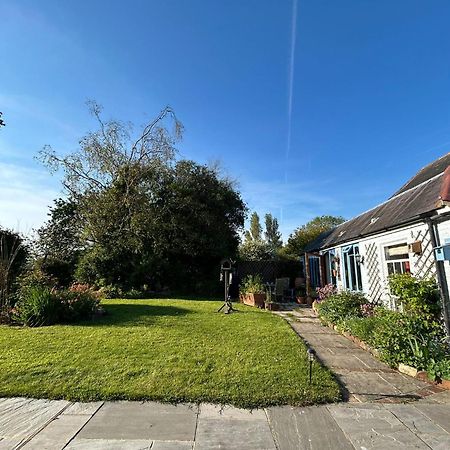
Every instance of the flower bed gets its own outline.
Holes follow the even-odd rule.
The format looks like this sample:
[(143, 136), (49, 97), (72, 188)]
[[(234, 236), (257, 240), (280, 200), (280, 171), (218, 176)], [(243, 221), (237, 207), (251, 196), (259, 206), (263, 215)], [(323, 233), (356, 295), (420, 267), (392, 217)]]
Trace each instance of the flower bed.
[[(426, 377), (433, 381), (440, 382), (443, 388), (450, 384), (445, 380), (450, 380), (450, 353), (445, 341), (445, 335), (443, 327), (438, 315), (439, 310), (431, 303), (436, 296), (429, 281), (423, 282), (413, 279), (409, 276), (403, 280), (410, 285), (415, 283), (415, 289), (396, 290), (399, 296), (414, 292), (416, 298), (409, 303), (413, 308), (404, 308), (404, 312), (391, 311), (381, 306), (375, 306), (371, 304), (359, 293), (343, 292), (333, 294), (318, 303), (317, 310), (321, 320), (352, 340), (357, 344), (394, 368), (401, 367), (403, 372), (414, 372), (405, 367), (415, 368), (415, 375), (420, 373), (421, 378)], [(401, 286), (401, 281), (397, 276), (394, 281)], [(426, 296), (422, 299), (416, 297), (420, 295)]]

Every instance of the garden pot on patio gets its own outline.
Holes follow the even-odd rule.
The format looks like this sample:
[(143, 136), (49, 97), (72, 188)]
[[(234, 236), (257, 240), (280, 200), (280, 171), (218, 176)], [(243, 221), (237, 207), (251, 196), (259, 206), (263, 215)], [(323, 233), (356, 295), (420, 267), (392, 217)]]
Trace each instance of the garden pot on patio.
[(255, 293), (247, 293), (244, 297), (244, 304), (251, 306), (256, 306), (261, 308), (264, 307), (264, 303), (266, 296), (265, 294)]
[(280, 310), (280, 305), (278, 303), (272, 302), (265, 302), (265, 309), (271, 311), (275, 311)]

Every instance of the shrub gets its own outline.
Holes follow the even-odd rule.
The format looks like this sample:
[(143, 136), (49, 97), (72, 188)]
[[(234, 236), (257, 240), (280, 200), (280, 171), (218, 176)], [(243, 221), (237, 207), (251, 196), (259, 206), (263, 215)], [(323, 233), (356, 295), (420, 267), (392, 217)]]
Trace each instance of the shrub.
[(405, 313), (410, 314), (422, 315), (430, 320), (438, 319), (441, 311), (440, 302), (440, 296), (437, 284), (434, 280), (420, 280), (409, 274), (394, 274), (389, 277), (389, 285), (391, 293), (399, 297)]
[(62, 306), (61, 321), (74, 321), (91, 317), (98, 307), (100, 302), (100, 294), (87, 284), (74, 284), (67, 290), (56, 291), (58, 292), (56, 294)]
[[(98, 307), (100, 302), (100, 294), (88, 285), (76, 284), (67, 289), (59, 289), (55, 287), (50, 287), (48, 278), (39, 278), (35, 273), (24, 279), (20, 289), (20, 296), (13, 311), (13, 320), (18, 323), (34, 327), (59, 323), (69, 322), (90, 318)], [(35, 284), (31, 284), (33, 279)]]
[(109, 299), (116, 298), (124, 298), (124, 294), (123, 290), (119, 286), (113, 285), (105, 285), (101, 287), (99, 291), (101, 295), (105, 298)]
[(240, 294), (248, 294), (252, 293), (256, 294), (265, 293), (265, 287), (263, 283), (260, 275), (249, 275), (243, 279), (240, 285)]
[(45, 286), (36, 285), (22, 292), (22, 297), (14, 309), (13, 314), (14, 320), (18, 322), (31, 327), (35, 327), (57, 323), (60, 317), (61, 311), (61, 303), (52, 290)]
[(350, 333), (354, 336), (367, 343), (370, 345), (373, 340), (373, 334), (375, 329), (379, 324), (379, 318), (375, 316), (369, 317), (353, 317), (346, 320), (342, 325), (342, 329)]
[(362, 313), (361, 306), (367, 303), (367, 301), (363, 294), (349, 291), (342, 291), (329, 297), (318, 305), (320, 317), (331, 323), (339, 324), (351, 317), (362, 317)]
[(438, 361), (431, 361), (427, 366), (427, 372), (430, 377), (434, 380), (450, 380), (450, 357), (447, 357)]
[(375, 327), (369, 344), (376, 348), (380, 351), (381, 359), (392, 366), (396, 366), (400, 363), (404, 363), (422, 369), (426, 367), (426, 362), (430, 357), (438, 358), (442, 356), (442, 346), (439, 344), (442, 337), (442, 329), (439, 325), (432, 323), (417, 315), (411, 316), (394, 311), (390, 311), (383, 308), (377, 308), (376, 315), (378, 319), (377, 326)]

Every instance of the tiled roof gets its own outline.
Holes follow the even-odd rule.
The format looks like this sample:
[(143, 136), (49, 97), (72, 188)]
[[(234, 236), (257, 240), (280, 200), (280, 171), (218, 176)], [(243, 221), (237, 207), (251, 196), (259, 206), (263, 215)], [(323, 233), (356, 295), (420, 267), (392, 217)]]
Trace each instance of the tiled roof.
[(331, 247), (354, 240), (417, 220), (424, 216), (430, 215), (438, 208), (443, 206), (442, 201), (450, 201), (450, 169), (446, 170), (450, 163), (450, 153), (423, 169), (386, 202), (338, 226), (330, 231), (323, 233), (306, 247), (306, 251), (310, 252)]

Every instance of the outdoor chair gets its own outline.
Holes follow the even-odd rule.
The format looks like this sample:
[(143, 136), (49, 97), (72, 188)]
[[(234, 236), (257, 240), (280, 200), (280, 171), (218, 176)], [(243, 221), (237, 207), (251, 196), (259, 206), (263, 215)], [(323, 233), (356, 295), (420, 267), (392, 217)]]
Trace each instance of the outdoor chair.
[(277, 278), (275, 281), (274, 294), (277, 302), (294, 301), (294, 289), (289, 289), (290, 279), (286, 277), (287, 278)]

